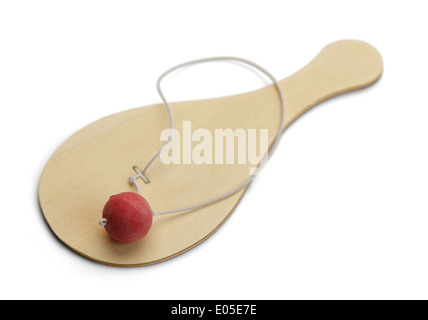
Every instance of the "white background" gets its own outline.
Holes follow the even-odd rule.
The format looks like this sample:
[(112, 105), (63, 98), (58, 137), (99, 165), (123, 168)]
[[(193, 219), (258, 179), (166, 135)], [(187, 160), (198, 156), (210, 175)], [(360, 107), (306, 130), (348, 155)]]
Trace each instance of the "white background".
[[(426, 1), (270, 1), (1, 1), (0, 6), (0, 127), (1, 132), (0, 299), (419, 299), (428, 299), (428, 149), (428, 111), (426, 75), (428, 71), (427, 8)], [(220, 55), (238, 56), (257, 62), (281, 79), (300, 69), (327, 44), (340, 39), (359, 39), (369, 42), (379, 50), (384, 60), (384, 73), (380, 82), (370, 88), (331, 99), (308, 112), (287, 130), (274, 157), (252, 186), (229, 220), (208, 240), (183, 255), (148, 267), (118, 268), (101, 265), (81, 257), (65, 247), (54, 237), (45, 223), (37, 199), (38, 180), (46, 162), (57, 147), (72, 133), (95, 120), (115, 112), (161, 102), (154, 87), (157, 76), (169, 67), (192, 59)], [(222, 65), (218, 68), (202, 67), (180, 73), (168, 87), (170, 100), (198, 98), (239, 92), (265, 86), (265, 82), (235, 65)]]

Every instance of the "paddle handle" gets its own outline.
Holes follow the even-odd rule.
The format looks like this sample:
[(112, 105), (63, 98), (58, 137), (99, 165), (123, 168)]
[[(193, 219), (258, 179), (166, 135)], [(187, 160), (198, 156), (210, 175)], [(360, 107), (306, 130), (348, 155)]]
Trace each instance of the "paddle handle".
[(311, 62), (298, 72), (281, 81), (280, 84), (285, 96), (286, 108), (287, 108), (285, 125), (284, 129), (303, 113), (312, 107), (329, 98), (343, 93), (363, 88), (375, 83), (381, 77), (383, 69), (382, 57), (376, 49), (366, 42), (355, 40), (341, 40), (327, 45)]

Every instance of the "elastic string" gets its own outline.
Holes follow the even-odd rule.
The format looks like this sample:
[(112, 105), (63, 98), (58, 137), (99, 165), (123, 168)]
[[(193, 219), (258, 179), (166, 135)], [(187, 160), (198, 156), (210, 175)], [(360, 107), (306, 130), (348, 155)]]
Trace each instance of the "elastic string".
[[(278, 134), (272, 146), (269, 151), (263, 158), (258, 168), (254, 171), (252, 176), (243, 183), (232, 190), (224, 194), (207, 201), (192, 205), (187, 207), (157, 212), (153, 211), (153, 215), (157, 215), (185, 211), (202, 207), (213, 203), (228, 197), (242, 189), (252, 182), (256, 175), (256, 172), (260, 171), (267, 161), (269, 153), (272, 155), (275, 150), (276, 149), (282, 135), (282, 131), (285, 121), (285, 103), (283, 94), (280, 86), (274, 76), (262, 67), (253, 62), (242, 58), (233, 57), (229, 57), (214, 57), (195, 60), (180, 64), (165, 71), (157, 80), (157, 90), (169, 115), (170, 131), (168, 139), (165, 143), (146, 165), (141, 173), (144, 175), (150, 166), (160, 155), (165, 148), (172, 140), (174, 124), (171, 108), (162, 91), (161, 86), (162, 80), (169, 74), (178, 69), (188, 66), (202, 63), (218, 61), (237, 61), (248, 65), (258, 70), (266, 75), (270, 79), (277, 90), (281, 101), (281, 114), (282, 112)], [(130, 178), (130, 180), (135, 186), (139, 193), (139, 189), (136, 184), (135, 179), (138, 175)]]

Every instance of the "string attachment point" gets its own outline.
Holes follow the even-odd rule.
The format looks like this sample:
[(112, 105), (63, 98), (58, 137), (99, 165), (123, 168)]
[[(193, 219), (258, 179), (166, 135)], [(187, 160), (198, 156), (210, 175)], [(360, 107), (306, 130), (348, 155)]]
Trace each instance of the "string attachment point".
[(133, 169), (137, 174), (129, 178), (129, 183), (132, 185), (134, 185), (138, 193), (139, 191), (140, 193), (140, 188), (139, 188), (137, 183), (137, 179), (140, 178), (147, 184), (150, 183), (150, 182), (138, 168), (137, 166), (134, 166)]

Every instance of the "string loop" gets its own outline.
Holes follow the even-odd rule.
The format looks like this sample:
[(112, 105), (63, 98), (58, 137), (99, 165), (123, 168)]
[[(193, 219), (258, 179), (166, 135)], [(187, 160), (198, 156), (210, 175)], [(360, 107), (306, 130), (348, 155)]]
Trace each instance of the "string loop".
[[(146, 165), (142, 171), (138, 171), (136, 175), (130, 177), (129, 182), (135, 186), (137, 192), (141, 192), (137, 184), (136, 179), (140, 176), (147, 184), (148, 181), (145, 175), (146, 172), (151, 165), (160, 155), (173, 138), (174, 122), (172, 112), (169, 104), (164, 95), (161, 87), (161, 83), (164, 78), (171, 73), (181, 68), (193, 65), (210, 62), (219, 61), (236, 61), (247, 65), (259, 71), (268, 77), (276, 88), (281, 101), (281, 115), (278, 134), (269, 152), (272, 155), (276, 148), (280, 140), (285, 121), (285, 103), (283, 94), (280, 85), (274, 76), (265, 69), (257, 64), (246, 59), (235, 57), (223, 56), (225, 57), (214, 57), (195, 60), (183, 63), (169, 69), (159, 76), (157, 83), (157, 90), (161, 98), (168, 113), (170, 125), (170, 130), (168, 138), (164, 145), (160, 149), (151, 159)], [(259, 167), (254, 171), (252, 176), (243, 183), (232, 190), (224, 194), (209, 200), (183, 208), (169, 210), (157, 212), (153, 211), (153, 215), (157, 215), (177, 212), (186, 211), (208, 205), (228, 197), (242, 189), (252, 182), (256, 175), (256, 172), (260, 171), (267, 161), (268, 158), (266, 153), (261, 162)]]

